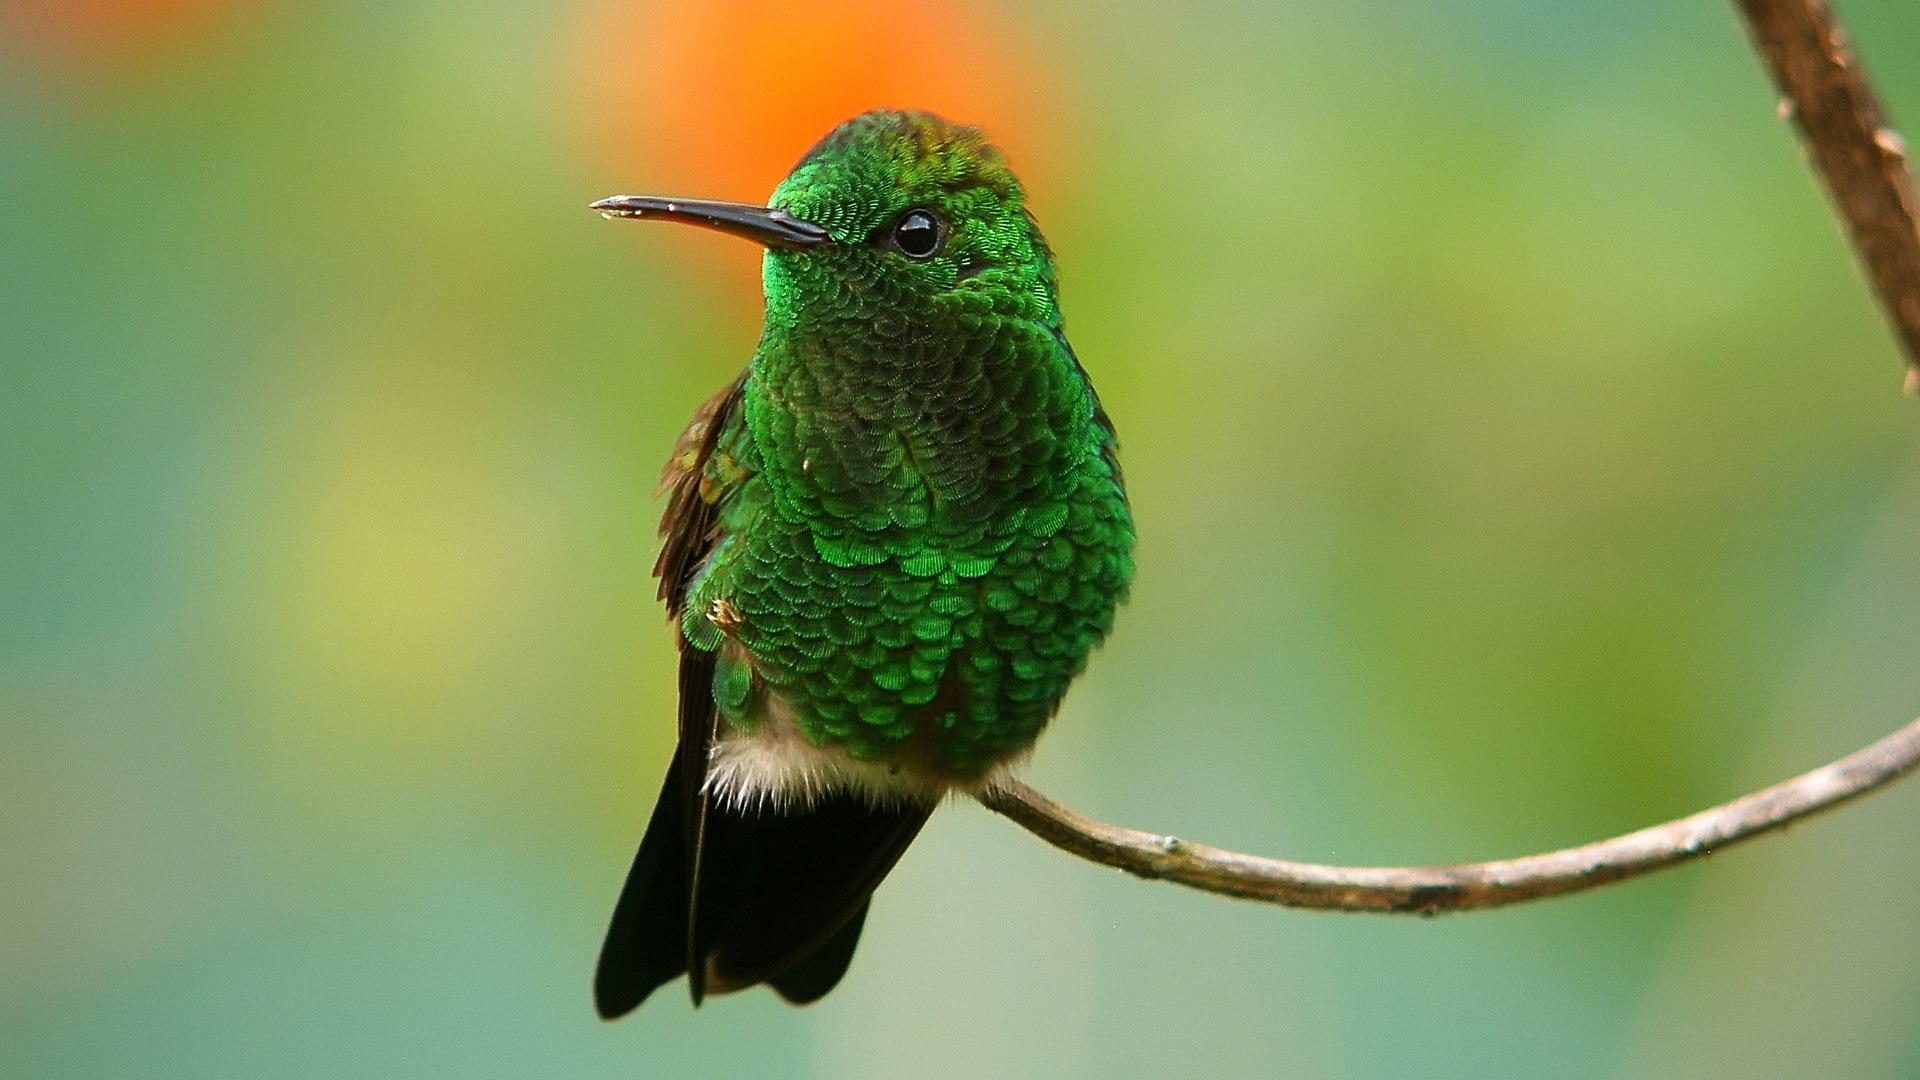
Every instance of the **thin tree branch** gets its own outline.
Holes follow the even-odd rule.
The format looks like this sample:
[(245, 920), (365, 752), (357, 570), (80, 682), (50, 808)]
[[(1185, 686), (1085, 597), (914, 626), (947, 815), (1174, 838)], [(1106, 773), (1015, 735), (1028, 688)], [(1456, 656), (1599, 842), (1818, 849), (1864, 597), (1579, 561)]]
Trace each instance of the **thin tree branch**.
[(1096, 822), (1061, 806), (1016, 781), (984, 793), (981, 802), (1066, 852), (1146, 878), (1168, 881), (1212, 893), (1300, 908), (1428, 914), (1495, 907), (1589, 889), (1683, 863), (1760, 835), (1865, 794), (1920, 767), (1920, 719), (1853, 755), (1782, 783), (1688, 817), (1588, 845), (1503, 861), (1426, 867), (1344, 867), (1274, 860)]
[(1782, 95), (1781, 113), (1793, 119), (1908, 358), (1907, 391), (1920, 390), (1920, 225), (1916, 225), (1916, 194), (1903, 139), (1887, 123), (1846, 34), (1822, 0), (1735, 0), (1753, 41)]
[[(1675, 821), (1583, 846), (1510, 860), (1430, 867), (1340, 867), (1267, 859), (1094, 821), (1053, 802), (1016, 780), (988, 789), (980, 802), (1070, 854), (1146, 878), (1170, 881), (1212, 893), (1300, 908), (1428, 914), (1494, 907), (1594, 888), (1693, 860), (1869, 793), (1920, 767), (1920, 719), (1853, 755), (1766, 789)], [(1920, 389), (1920, 223), (1903, 141), (1887, 124), (1845, 35), (1822, 0), (1734, 0), (1782, 95), (1782, 112), (1793, 118), (1908, 358), (1907, 390)]]

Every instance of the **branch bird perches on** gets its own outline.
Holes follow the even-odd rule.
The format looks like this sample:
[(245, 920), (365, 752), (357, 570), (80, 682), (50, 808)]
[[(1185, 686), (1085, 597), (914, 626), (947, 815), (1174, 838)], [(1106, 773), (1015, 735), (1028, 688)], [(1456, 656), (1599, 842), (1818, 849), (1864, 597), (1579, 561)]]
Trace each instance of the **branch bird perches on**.
[[(1169, 881), (1207, 892), (1299, 908), (1429, 914), (1496, 907), (1589, 889), (1674, 866), (1777, 829), (1880, 788), (1920, 767), (1920, 719), (1856, 753), (1766, 789), (1670, 822), (1594, 843), (1510, 860), (1424, 867), (1346, 867), (1290, 862), (1225, 850), (1091, 820), (1014, 781), (983, 792), (979, 801), (1065, 852), (1142, 877)], [(1847, 38), (1823, 0), (1735, 0), (1756, 48), (1781, 93), (1780, 113), (1793, 121), (1907, 357), (1906, 390), (1920, 392), (1920, 221), (1903, 139), (1887, 124)]]
[(1062, 850), (1145, 878), (1170, 881), (1207, 892), (1299, 908), (1427, 914), (1496, 907), (1593, 888), (1683, 863), (1771, 831), (1884, 786), (1920, 766), (1920, 719), (1858, 752), (1774, 786), (1684, 818), (1587, 845), (1502, 861), (1423, 867), (1345, 867), (1283, 861), (1239, 853), (1092, 821), (1015, 782), (986, 793), (981, 801)]

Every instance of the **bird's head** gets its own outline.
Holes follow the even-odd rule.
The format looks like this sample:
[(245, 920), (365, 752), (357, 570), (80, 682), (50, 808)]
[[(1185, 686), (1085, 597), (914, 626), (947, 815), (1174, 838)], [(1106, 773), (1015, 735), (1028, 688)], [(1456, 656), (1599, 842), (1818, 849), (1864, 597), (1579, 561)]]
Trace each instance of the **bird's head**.
[(1046, 244), (1026, 207), (1023, 190), (1002, 157), (978, 130), (918, 112), (874, 111), (844, 121), (811, 149), (775, 191), (767, 206), (641, 196), (614, 196), (592, 205), (609, 216), (672, 220), (703, 226), (759, 242), (768, 249), (765, 270), (769, 325), (846, 329), (852, 322), (911, 334), (913, 326), (973, 311), (1058, 326), (1053, 263)]

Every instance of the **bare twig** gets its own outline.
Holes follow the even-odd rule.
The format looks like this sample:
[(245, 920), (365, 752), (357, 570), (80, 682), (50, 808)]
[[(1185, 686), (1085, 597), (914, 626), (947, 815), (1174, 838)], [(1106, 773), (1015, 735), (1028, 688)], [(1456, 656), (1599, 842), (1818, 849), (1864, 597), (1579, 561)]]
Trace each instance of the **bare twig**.
[(1428, 914), (1495, 907), (1592, 888), (1690, 861), (1868, 793), (1920, 766), (1920, 719), (1853, 755), (1785, 782), (1685, 818), (1588, 845), (1504, 861), (1429, 867), (1346, 867), (1290, 862), (1243, 854), (1092, 821), (1015, 782), (986, 793), (981, 802), (1065, 851), (1145, 878), (1169, 881), (1213, 893), (1300, 908)]
[[(1920, 767), (1920, 719), (1859, 752), (1780, 784), (1678, 820), (1596, 843), (1512, 860), (1444, 866), (1401, 868), (1339, 867), (1266, 859), (1093, 821), (1014, 781), (982, 793), (981, 802), (1066, 852), (1146, 878), (1171, 881), (1207, 892), (1301, 908), (1422, 913), (1488, 908), (1593, 888), (1692, 860), (1871, 792)], [(1920, 389), (1920, 224), (1916, 224), (1916, 199), (1902, 139), (1889, 128), (1843, 33), (1822, 0), (1735, 0), (1783, 96), (1782, 111), (1792, 116), (1908, 357), (1907, 390)]]
[(1908, 392), (1920, 385), (1920, 226), (1916, 226), (1916, 196), (1903, 138), (1888, 125), (1846, 35), (1822, 0), (1736, 0), (1753, 40), (1783, 97), (1780, 110), (1794, 121), (1908, 357)]

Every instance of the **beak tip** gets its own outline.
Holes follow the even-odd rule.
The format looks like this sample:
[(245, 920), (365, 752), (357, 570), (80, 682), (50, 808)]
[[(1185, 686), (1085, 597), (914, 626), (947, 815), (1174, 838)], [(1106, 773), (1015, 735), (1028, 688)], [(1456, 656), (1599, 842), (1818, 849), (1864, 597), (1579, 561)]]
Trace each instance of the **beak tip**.
[(801, 248), (828, 242), (832, 238), (823, 226), (790, 216), (784, 209), (752, 204), (633, 195), (615, 195), (595, 201), (587, 207), (610, 219), (653, 219), (684, 222), (749, 239), (768, 247)]

